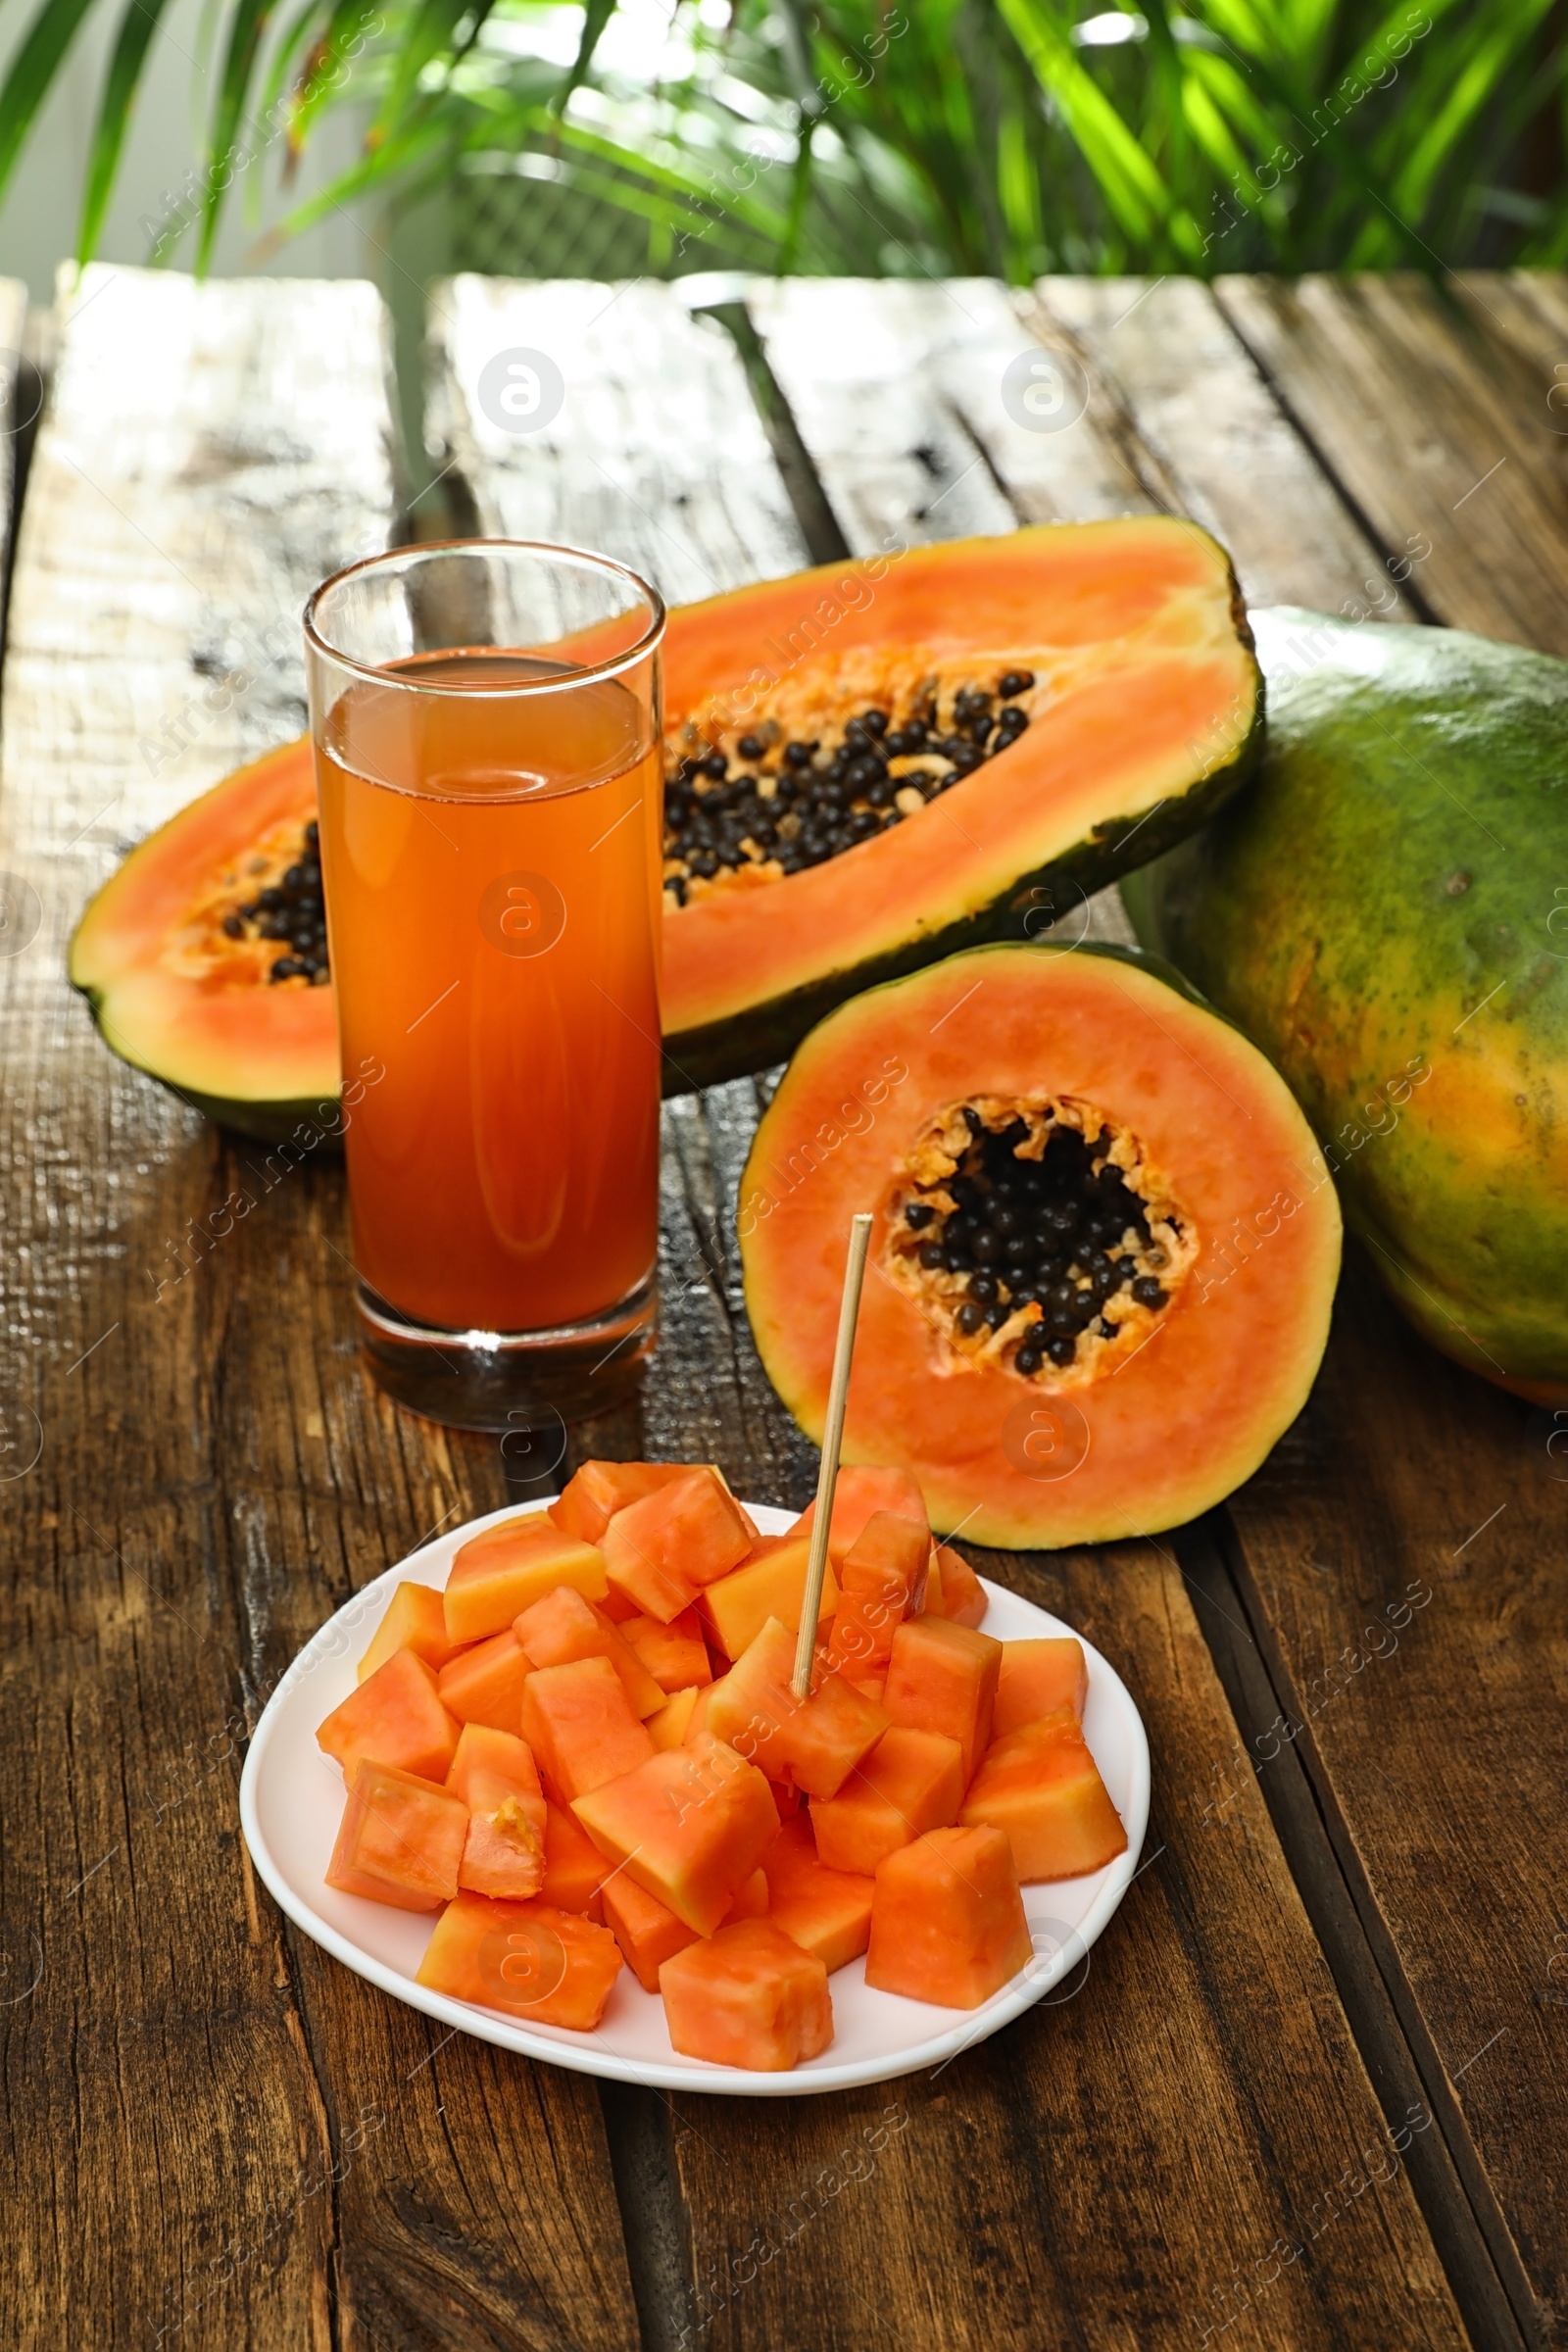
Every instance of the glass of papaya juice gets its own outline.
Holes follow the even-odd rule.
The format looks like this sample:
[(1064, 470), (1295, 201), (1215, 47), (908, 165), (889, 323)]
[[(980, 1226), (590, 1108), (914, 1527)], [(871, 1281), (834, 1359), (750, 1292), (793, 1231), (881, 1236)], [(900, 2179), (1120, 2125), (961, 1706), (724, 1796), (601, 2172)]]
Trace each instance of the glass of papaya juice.
[(655, 1321), (661, 1061), (659, 988), (662, 867), (661, 647), (665, 613), (658, 594), (619, 564), (547, 544), (469, 541), (404, 548), (355, 564), (318, 587), (305, 610), (305, 636), (329, 956), (346, 1087), (343, 1117), (360, 1334), (374, 1377), (397, 1399), (437, 1420), (476, 1428), (529, 1427), (602, 1411), (627, 1395), (652, 1349)]

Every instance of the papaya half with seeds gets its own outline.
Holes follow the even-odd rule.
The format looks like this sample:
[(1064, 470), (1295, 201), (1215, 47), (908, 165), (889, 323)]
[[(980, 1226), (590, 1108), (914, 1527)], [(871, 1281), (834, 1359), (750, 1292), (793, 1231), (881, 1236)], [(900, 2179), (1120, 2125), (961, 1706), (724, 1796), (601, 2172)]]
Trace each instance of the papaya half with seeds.
[[(122, 1059), (160, 1079), (193, 1107), (241, 1132), (277, 1142), (338, 1102), (341, 1073), (334, 1003), (323, 953), (314, 953), (320, 906), (319, 869), (314, 858), (316, 785), (310, 739), (301, 737), (230, 775), (140, 842), (89, 905), (71, 943), (69, 977), (88, 999), (104, 1039)], [(295, 949), (311, 941), (311, 970)], [(291, 967), (275, 982), (271, 967), (287, 958)], [(259, 906), (265, 893), (278, 905)]]
[(1542, 1405), (1568, 1405), (1568, 661), (1451, 630), (1354, 623), (1284, 608), (1254, 616), (1270, 691), (1269, 750), (1258, 782), (1205, 833), (1131, 883), (1126, 896), (1140, 935), (1179, 964), (1277, 1062), (1314, 1126), (1371, 1263), (1409, 1320), (1449, 1357)]
[(992, 937), (1023, 939), (1192, 828), (1247, 779), (1261, 744), (1261, 687), (1235, 577), (1223, 550), (1193, 522), (1158, 516), (1026, 528), (1006, 537), (950, 542), (760, 584), (673, 613), (667, 640), (666, 698), (670, 712), (666, 889), (662, 1004), (668, 1093), (747, 1073), (782, 1058), (826, 1010), (860, 989)]
[(1247, 1479), (1302, 1407), (1325, 1347), (1342, 1245), (1336, 1191), (1301, 1111), (1265, 1056), (1165, 966), (1131, 950), (994, 945), (968, 952), (865, 993), (832, 1012), (800, 1046), (760, 1123), (740, 1188), (737, 1220), (751, 1328), (772, 1384), (808, 1435), (822, 1438), (852, 1214), (869, 1209), (875, 1218), (849, 1392), (843, 1458), (911, 1468), (938, 1529), (997, 1546), (1052, 1546), (1144, 1536), (1192, 1519)]
[[(663, 1020), (665, 1092), (679, 1093), (778, 1061), (825, 1011), (858, 989), (990, 937), (1033, 937), (1098, 888), (1191, 830), (1251, 772), (1261, 740), (1261, 681), (1227, 556), (1198, 525), (1163, 516), (1035, 528), (809, 570), (673, 612), (666, 636)], [(140, 844), (87, 908), (73, 944), (71, 969), (114, 1050), (229, 1126), (275, 1139), (337, 1087), (335, 1008), (328, 975), (310, 746), (303, 738), (231, 775)]]

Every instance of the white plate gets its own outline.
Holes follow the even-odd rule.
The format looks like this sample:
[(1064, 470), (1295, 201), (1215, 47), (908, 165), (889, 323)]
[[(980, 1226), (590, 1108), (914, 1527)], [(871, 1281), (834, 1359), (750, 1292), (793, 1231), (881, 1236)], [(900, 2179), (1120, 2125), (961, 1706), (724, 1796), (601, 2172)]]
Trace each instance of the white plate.
[[(321, 1628), (292, 1664), (265, 1708), (247, 1756), (240, 1788), (241, 1825), (256, 1867), (284, 1913), (335, 1958), (391, 1994), (445, 2024), (506, 2048), (590, 2074), (668, 2088), (738, 2094), (794, 2095), (876, 2082), (941, 2062), (1010, 2022), (1079, 1964), (1117, 1907), (1136, 1870), (1147, 1824), (1150, 1789), (1149, 1747), (1138, 1711), (1114, 1669), (1086, 1642), (1089, 1681), (1084, 1732), (1128, 1836), (1128, 1851), (1099, 1873), (1023, 1889), (1037, 1955), (1016, 1978), (975, 2011), (958, 2012), (867, 1988), (862, 1958), (831, 1976), (835, 2035), (824, 2054), (784, 2075), (734, 2069), (681, 2056), (670, 2046), (662, 2001), (622, 1969), (600, 2026), (592, 2034), (519, 2021), (426, 1988), (414, 1980), (435, 1921), (333, 1890), (323, 1883), (345, 1796), (341, 1770), (316, 1745), (316, 1726), (356, 1687), (356, 1666), (400, 1581), (443, 1587), (456, 1551), (476, 1533), (516, 1513), (515, 1504), (447, 1533), (375, 1580)], [(1074, 1629), (988, 1581), (985, 1630), (1004, 1640), (1071, 1633)], [(748, 1504), (762, 1533), (780, 1533), (794, 1522), (785, 1510)]]

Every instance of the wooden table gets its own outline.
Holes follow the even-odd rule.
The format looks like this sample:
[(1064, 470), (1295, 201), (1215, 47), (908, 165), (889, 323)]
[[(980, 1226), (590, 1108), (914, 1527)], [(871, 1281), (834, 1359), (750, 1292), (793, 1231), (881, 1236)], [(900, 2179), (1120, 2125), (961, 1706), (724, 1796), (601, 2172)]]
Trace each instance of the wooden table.
[[(245, 1732), (298, 1644), (356, 1589), (433, 1529), (549, 1486), (587, 1451), (715, 1457), (741, 1492), (803, 1503), (814, 1458), (773, 1397), (748, 1339), (731, 1228), (735, 1182), (764, 1082), (738, 1083), (667, 1107), (662, 1348), (638, 1412), (550, 1439), (461, 1437), (403, 1416), (371, 1389), (355, 1359), (341, 1166), (308, 1149), (279, 1176), (106, 1054), (63, 976), (70, 925), (128, 841), (210, 780), (303, 723), (297, 609), (316, 578), (401, 531), (380, 307), (368, 286), (189, 282), (99, 269), (61, 309), (53, 388), (23, 494), (4, 679), (3, 1211), (0, 1470), (6, 1571), (0, 1905), (8, 2174), (0, 2311), (8, 2343), (267, 2348), (906, 2352), (1547, 2345), (1568, 2307), (1568, 1952), (1564, 1564), (1568, 1430), (1426, 1352), (1350, 1260), (1325, 1370), (1303, 1418), (1229, 1508), (1169, 1539), (1061, 1554), (974, 1555), (988, 1572), (1082, 1626), (1132, 1686), (1151, 1730), (1155, 1799), (1144, 1866), (1112, 1927), (1060, 1995), (942, 2071), (858, 2094), (762, 2103), (632, 2091), (514, 2059), (385, 2000), (286, 1927), (249, 1871), (235, 1802)], [(1548, 400), (1568, 367), (1568, 281), (1492, 278), (1340, 283), (1049, 281), (1022, 297), (986, 282), (751, 285), (710, 318), (660, 286), (446, 284), (431, 290), (431, 432), (459, 514), (482, 529), (601, 544), (684, 599), (808, 561), (1049, 518), (1162, 507), (1197, 514), (1231, 546), (1250, 598), (1448, 622), (1568, 650), (1568, 423)], [(496, 431), (473, 397), (484, 360), (514, 346), (548, 352), (566, 381), (560, 416), (526, 443)], [(1033, 336), (1082, 373), (1086, 413), (1066, 431), (1026, 432), (1002, 404), (1001, 372)], [(1393, 1655), (1366, 1656), (1373, 1624), (1398, 1629)], [(0, 347), (21, 341), (12, 288)]]

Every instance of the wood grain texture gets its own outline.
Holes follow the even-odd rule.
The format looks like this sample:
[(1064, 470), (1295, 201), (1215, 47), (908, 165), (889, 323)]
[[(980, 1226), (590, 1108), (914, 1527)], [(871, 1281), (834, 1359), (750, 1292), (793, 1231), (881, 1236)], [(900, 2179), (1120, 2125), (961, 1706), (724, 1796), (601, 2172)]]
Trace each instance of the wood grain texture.
[(1568, 351), (1559, 332), (1542, 324), (1542, 368), (1528, 364), (1490, 315), (1494, 300), (1487, 278), (1445, 279), (1446, 303), (1424, 279), (1397, 274), (1346, 281), (1315, 276), (1291, 283), (1240, 276), (1216, 280), (1215, 297), (1286, 406), (1390, 560), (1396, 563), (1429, 544), (1410, 579), (1431, 618), (1568, 655), (1568, 443), (1554, 427), (1568, 421), (1546, 408), (1551, 362)]
[[(536, 282), (461, 276), (432, 288), (429, 332), (430, 383), (427, 435), (433, 465), (454, 467), (470, 492), (480, 531), (518, 538), (564, 540), (613, 556), (656, 584), (669, 603), (699, 600), (757, 577), (788, 572), (807, 562), (805, 548), (731, 340), (711, 321), (691, 316), (665, 286), (640, 280), (620, 287), (574, 280)], [(561, 373), (560, 407), (542, 402), (538, 430), (513, 432), (481, 383), (486, 365), (515, 350), (540, 354)]]
[(206, 783), (303, 723), (299, 608), (319, 576), (386, 542), (395, 509), (380, 303), (369, 286), (264, 281), (225, 285), (98, 269), (69, 303), (19, 549), (6, 677), (1, 860), (32, 895), (36, 934), (0, 961), (7, 1081), (0, 1129), (6, 1340), (0, 1377), (5, 1699), (0, 1769), (7, 1827), (0, 1881), (8, 2212), (0, 2300), (12, 2343), (278, 2348), (429, 2343), (431, 2311), (448, 2344), (629, 2347), (636, 2335), (596, 2096), (579, 2079), (495, 2063), (466, 2038), (433, 2058), (423, 2026), (286, 1935), (249, 1869), (236, 1823), (238, 1752), (259, 1701), (313, 1627), (435, 1522), (504, 1500), (507, 1474), (492, 1446), (457, 1444), (393, 1412), (364, 1383), (351, 1339), (342, 1175), (318, 1143), (289, 1157), (227, 1142), (105, 1052), (63, 975), (69, 928), (122, 846)]
[(1295, 432), (1206, 285), (1177, 276), (1152, 281), (1053, 277), (1038, 281), (1028, 318), (1038, 332), (1071, 336), (1097, 388), (1095, 404), (1107, 410), (1144, 475), (1161, 485), (1161, 503), (1201, 522), (1232, 552), (1249, 604), (1314, 603), (1335, 612), (1347, 600), (1370, 601), (1383, 618), (1415, 618), (1375, 547)]

